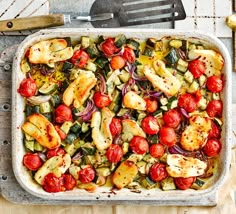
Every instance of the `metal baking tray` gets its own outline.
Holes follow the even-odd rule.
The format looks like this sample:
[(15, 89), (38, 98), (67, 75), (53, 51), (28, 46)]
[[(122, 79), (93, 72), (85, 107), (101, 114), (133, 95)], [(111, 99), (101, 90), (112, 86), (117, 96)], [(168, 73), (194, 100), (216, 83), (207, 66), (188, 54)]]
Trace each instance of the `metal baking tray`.
[[(231, 105), (232, 94), (231, 85), (231, 75), (232, 69), (230, 56), (226, 48), (219, 39), (209, 34), (198, 32), (191, 32), (170, 30), (146, 29), (90, 29), (80, 28), (70, 29), (63, 29), (43, 30), (29, 36), (20, 44), (18, 49), (14, 58), (12, 78), (12, 159), (13, 169), (16, 179), (23, 188), (31, 194), (49, 200), (76, 200), (81, 203), (88, 201), (100, 204), (99, 201), (110, 201), (111, 204), (150, 204), (166, 205), (164, 204), (182, 205), (186, 202), (191, 201), (199, 201), (198, 205), (206, 204), (206, 200), (211, 205), (215, 205), (217, 200), (217, 194), (219, 187), (221, 187), (229, 173), (229, 169), (231, 156), (231, 118), (232, 120)], [(183, 39), (191, 38), (204, 44), (220, 52), (224, 58), (225, 62), (223, 73), (224, 73), (225, 86), (222, 95), (224, 105), (223, 112), (223, 116), (224, 124), (222, 128), (222, 149), (220, 155), (220, 168), (217, 177), (207, 189), (201, 190), (186, 190), (162, 191), (155, 189), (147, 190), (143, 190), (139, 193), (132, 192), (128, 189), (123, 189), (112, 192), (109, 187), (99, 187), (96, 192), (90, 193), (80, 189), (57, 193), (47, 193), (34, 181), (22, 163), (23, 156), (25, 152), (23, 141), (23, 135), (20, 127), (24, 120), (24, 99), (17, 93), (17, 89), (24, 76), (20, 69), (20, 63), (27, 49), (35, 43), (44, 40), (55, 38), (70, 37), (78, 40), (82, 35), (96, 38), (100, 35), (111, 36), (115, 36), (122, 33), (129, 37), (134, 37), (144, 39), (151, 37), (160, 38), (167, 36)]]

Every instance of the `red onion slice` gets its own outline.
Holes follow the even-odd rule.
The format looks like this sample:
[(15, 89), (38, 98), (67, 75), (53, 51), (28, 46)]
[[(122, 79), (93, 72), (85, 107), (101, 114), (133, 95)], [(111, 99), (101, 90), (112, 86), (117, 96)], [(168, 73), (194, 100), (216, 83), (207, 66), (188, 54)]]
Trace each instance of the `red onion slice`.
[(121, 144), (120, 139), (121, 139), (121, 135), (116, 135), (113, 139), (113, 144), (117, 144), (120, 145)]
[(45, 154), (41, 152), (38, 153), (38, 154), (41, 160), (44, 162), (48, 159), (47, 158)]
[(87, 115), (94, 107), (95, 106), (93, 100), (88, 100), (86, 108), (81, 112), (75, 113), (75, 115), (80, 117), (81, 116)]
[(84, 121), (88, 121), (92, 118), (92, 114), (96, 111), (97, 111), (97, 108), (94, 106), (92, 110), (89, 112), (88, 113), (88, 114), (81, 116), (81, 119)]
[(45, 95), (47, 96), (43, 95), (38, 95), (40, 96), (32, 96), (28, 98), (27, 97), (27, 101), (34, 105), (38, 105), (42, 103), (44, 103), (50, 100), (51, 99), (51, 95)]
[(122, 96), (123, 96), (130, 90), (128, 89), (132, 89), (133, 88), (135, 84), (135, 80), (131, 78), (126, 82), (126, 83), (122, 89)]
[(192, 152), (184, 150), (180, 147), (178, 145), (174, 145), (174, 146), (168, 148), (168, 152), (171, 154), (180, 154), (187, 157), (192, 157), (197, 158), (203, 161), (207, 161), (207, 159), (205, 155), (204, 155), (202, 151), (194, 151)]
[(100, 74), (100, 73), (98, 73), (98, 77), (100, 81), (100, 91), (101, 93), (105, 93), (106, 91), (106, 82), (104, 77), (102, 77), (104, 76)]
[(161, 96), (162, 94), (162, 92), (158, 91), (160, 92), (156, 91), (149, 91), (144, 94), (151, 97), (155, 97), (156, 98)]
[(72, 162), (75, 161), (79, 160), (83, 155), (82, 151), (81, 150), (77, 152), (72, 158)]
[(189, 118), (189, 116), (187, 112), (184, 108), (180, 108), (180, 112), (183, 113), (181, 114), (187, 118)]
[(135, 71), (137, 68), (137, 66), (136, 65), (132, 65), (129, 63), (127, 63), (127, 67), (130, 74), (133, 79), (137, 81), (142, 81), (146, 80), (146, 77), (142, 77), (138, 76), (139, 75), (135, 73)]

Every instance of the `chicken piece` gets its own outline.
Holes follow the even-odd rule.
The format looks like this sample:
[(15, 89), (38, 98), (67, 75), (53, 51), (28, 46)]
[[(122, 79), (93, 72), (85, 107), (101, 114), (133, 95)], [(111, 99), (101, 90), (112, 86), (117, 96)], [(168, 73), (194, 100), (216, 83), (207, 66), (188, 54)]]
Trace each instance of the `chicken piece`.
[(92, 71), (88, 71), (86, 72), (80, 73), (76, 79), (70, 84), (63, 94), (63, 102), (68, 106), (70, 106), (73, 102), (74, 107), (78, 108), (82, 106), (86, 100), (90, 95), (90, 90), (96, 85), (97, 79)]
[(29, 52), (29, 61), (32, 63), (40, 63), (45, 64), (52, 63), (69, 59), (73, 56), (73, 48), (67, 44), (69, 43), (64, 39), (51, 39), (53, 40), (48, 40), (39, 42), (30, 47)]
[(110, 131), (110, 124), (114, 115), (108, 108), (104, 107), (105, 108), (102, 108), (101, 112), (97, 111), (93, 113), (91, 121), (92, 133), (92, 137), (93, 141), (96, 146), (98, 150), (104, 150), (108, 148), (112, 143), (112, 135)]
[(190, 51), (189, 51), (188, 55), (189, 59), (193, 60), (199, 58), (205, 65), (206, 70), (205, 73), (208, 77), (214, 75), (219, 76), (221, 75), (221, 71), (224, 65), (224, 60), (221, 54), (213, 50), (208, 50), (202, 49), (204, 50), (198, 49), (194, 49)]
[(120, 189), (124, 187), (133, 181), (134, 177), (136, 176), (138, 172), (138, 168), (134, 162), (127, 160), (123, 162), (119, 165), (119, 166), (114, 173), (112, 177), (112, 181), (117, 188)]
[(31, 115), (26, 119), (29, 120), (25, 122), (21, 127), (23, 131), (34, 138), (39, 144), (48, 149), (54, 149), (60, 146), (61, 142), (61, 139), (56, 130), (51, 122), (47, 120), (47, 118), (40, 114), (36, 114), (36, 113)]
[(182, 148), (188, 151), (192, 151), (197, 150), (201, 148), (205, 145), (208, 135), (211, 129), (211, 119), (207, 117), (203, 117), (199, 115), (195, 115), (190, 118), (190, 125), (187, 126), (183, 132), (181, 136), (180, 145), (181, 143)]
[(145, 133), (142, 129), (138, 124), (136, 121), (128, 119), (124, 119), (123, 121), (122, 119), (122, 138), (123, 140), (128, 142), (135, 136), (140, 136), (146, 138), (146, 134)]
[(204, 174), (207, 164), (204, 162), (196, 158), (190, 157), (186, 157), (182, 155), (178, 154), (167, 154), (167, 165), (166, 169), (169, 175), (173, 177), (181, 177), (185, 178), (199, 176), (203, 174)]
[(152, 84), (154, 88), (160, 90), (167, 96), (172, 96), (176, 95), (181, 87), (181, 83), (175, 76), (171, 74), (171, 72), (166, 69), (165, 64), (164, 62), (160, 60), (157, 60), (153, 62), (153, 68), (148, 65), (145, 65), (144, 68), (144, 74), (146, 77)]
[(41, 186), (43, 183), (44, 178), (47, 174), (52, 173), (59, 177), (63, 174), (64, 174), (71, 164), (71, 158), (69, 154), (65, 154), (63, 157), (59, 156), (54, 156), (47, 160), (39, 169), (36, 173), (35, 172), (34, 178)]
[(146, 103), (144, 99), (134, 92), (132, 91), (130, 91), (126, 93), (123, 98), (123, 105), (128, 108), (139, 110), (146, 110)]

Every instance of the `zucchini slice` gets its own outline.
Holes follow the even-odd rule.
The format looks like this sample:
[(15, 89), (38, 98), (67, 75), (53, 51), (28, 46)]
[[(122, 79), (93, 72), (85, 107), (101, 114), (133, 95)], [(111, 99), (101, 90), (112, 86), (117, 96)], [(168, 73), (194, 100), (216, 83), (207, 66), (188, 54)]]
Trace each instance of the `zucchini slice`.
[(86, 36), (82, 36), (81, 39), (81, 47), (84, 49), (88, 47), (89, 47), (90, 43), (90, 38)]
[(99, 56), (100, 54), (99, 50), (97, 48), (96, 44), (92, 44), (88, 46), (86, 50), (89, 55), (91, 59), (93, 59)]
[(115, 46), (119, 48), (123, 46), (126, 42), (126, 36), (123, 34), (120, 35), (116, 37), (115, 36), (115, 41), (114, 44), (117, 45)]
[(58, 89), (58, 85), (56, 83), (50, 82), (46, 82), (39, 88), (39, 92), (42, 94), (48, 95), (53, 93), (54, 92)]
[(103, 69), (108, 62), (109, 62), (107, 58), (103, 57), (98, 57), (97, 59), (96, 57), (95, 63), (98, 67), (102, 69), (102, 67)]
[(156, 44), (156, 41), (158, 41), (154, 38), (148, 38), (146, 42), (146, 45), (152, 48), (154, 48)]
[(138, 50), (140, 45), (140, 43), (133, 39), (128, 39), (127, 42), (127, 46), (134, 50)]
[(171, 48), (171, 49), (167, 55), (165, 57), (166, 60), (168, 65), (174, 65), (179, 60), (179, 56), (175, 48)]
[(151, 48), (146, 46), (142, 54), (143, 55), (150, 57), (154, 56), (154, 50)]

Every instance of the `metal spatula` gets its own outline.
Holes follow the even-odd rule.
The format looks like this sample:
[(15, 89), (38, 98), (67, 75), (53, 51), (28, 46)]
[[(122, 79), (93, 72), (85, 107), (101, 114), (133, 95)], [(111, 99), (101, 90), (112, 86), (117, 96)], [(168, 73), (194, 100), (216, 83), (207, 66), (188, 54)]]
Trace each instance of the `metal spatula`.
[(116, 27), (137, 25), (141, 25), (155, 23), (165, 22), (177, 20), (181, 20), (186, 18), (186, 14), (181, 0), (114, 0), (116, 1), (110, 0), (96, 0), (91, 7), (90, 14), (97, 14), (98, 12), (103, 13), (113, 13), (115, 17), (111, 20), (101, 21), (97, 21), (91, 24), (95, 27)]

